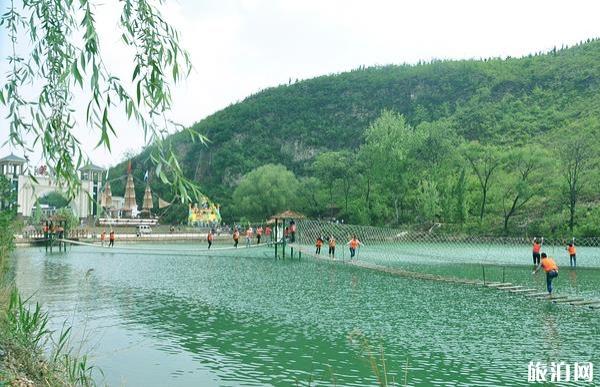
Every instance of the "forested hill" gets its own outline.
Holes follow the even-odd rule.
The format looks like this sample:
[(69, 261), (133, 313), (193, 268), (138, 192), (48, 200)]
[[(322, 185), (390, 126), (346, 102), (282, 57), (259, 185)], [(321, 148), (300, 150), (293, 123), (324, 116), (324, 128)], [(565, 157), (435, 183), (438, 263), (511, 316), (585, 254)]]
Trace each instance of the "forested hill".
[[(178, 150), (186, 173), (199, 182), (203, 191), (229, 209), (233, 191), (243, 175), (264, 164), (282, 164), (299, 176), (314, 175), (312, 166), (316, 156), (327, 151), (356, 150), (365, 142), (364, 132), (386, 109), (403, 115), (408, 125), (414, 128), (425, 122), (444, 127), (446, 131), (466, 141), (473, 140), (502, 147), (531, 143), (544, 143), (555, 132), (567, 129), (600, 116), (600, 41), (592, 40), (573, 47), (519, 58), (449, 61), (437, 61), (422, 64), (363, 68), (344, 73), (319, 77), (266, 89), (220, 111), (195, 124), (194, 128), (205, 134), (210, 140), (209, 146), (190, 143), (188, 134), (180, 133), (170, 138)], [(147, 155), (143, 153), (136, 161), (143, 164), (147, 163)], [(125, 168), (122, 164), (111, 172), (118, 175)]]

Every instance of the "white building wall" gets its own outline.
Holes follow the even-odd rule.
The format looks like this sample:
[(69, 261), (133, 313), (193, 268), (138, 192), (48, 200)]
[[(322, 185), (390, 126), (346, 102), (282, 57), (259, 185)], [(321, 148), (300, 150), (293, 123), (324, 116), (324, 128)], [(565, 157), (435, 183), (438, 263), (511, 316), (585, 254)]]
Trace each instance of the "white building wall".
[[(64, 194), (65, 190), (63, 186), (58, 185), (55, 180), (47, 176), (36, 176), (37, 184), (31, 177), (21, 175), (18, 179), (19, 188), (17, 201), (19, 213), (26, 217), (31, 217), (35, 203), (38, 198), (42, 197), (51, 192), (58, 192)], [(82, 181), (80, 191), (72, 201), (70, 205), (76, 216), (81, 218), (86, 217), (90, 214), (90, 207), (89, 202), (92, 196), (87, 194), (93, 189), (93, 183), (90, 181)]]

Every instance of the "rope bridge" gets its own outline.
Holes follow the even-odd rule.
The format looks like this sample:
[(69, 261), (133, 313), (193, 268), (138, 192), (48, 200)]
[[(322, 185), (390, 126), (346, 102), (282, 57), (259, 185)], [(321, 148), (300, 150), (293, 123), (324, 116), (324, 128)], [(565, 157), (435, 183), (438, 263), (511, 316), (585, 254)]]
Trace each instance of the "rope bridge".
[[(543, 276), (531, 277), (532, 259), (532, 238), (507, 238), (439, 235), (432, 232), (418, 232), (379, 227), (350, 225), (312, 220), (297, 220), (296, 242), (289, 246), (313, 257), (328, 260), (328, 240), (331, 236), (337, 240), (335, 259), (356, 266), (400, 276), (429, 280), (484, 286), (529, 297), (548, 298), (547, 293), (541, 291)], [(595, 272), (600, 268), (600, 239), (596, 238), (575, 239), (580, 266)], [(569, 257), (566, 248), (567, 241), (557, 238), (544, 240), (542, 251), (556, 258), (559, 266), (568, 267)], [(589, 298), (599, 296), (592, 290), (585, 298), (562, 295), (550, 297), (553, 302), (589, 306), (593, 308), (600, 308), (600, 302)], [(351, 262), (346, 243), (355, 235), (363, 244), (359, 249)], [(318, 238), (322, 238), (324, 242), (320, 254), (316, 254), (315, 244)], [(574, 273), (563, 269), (564, 276)]]

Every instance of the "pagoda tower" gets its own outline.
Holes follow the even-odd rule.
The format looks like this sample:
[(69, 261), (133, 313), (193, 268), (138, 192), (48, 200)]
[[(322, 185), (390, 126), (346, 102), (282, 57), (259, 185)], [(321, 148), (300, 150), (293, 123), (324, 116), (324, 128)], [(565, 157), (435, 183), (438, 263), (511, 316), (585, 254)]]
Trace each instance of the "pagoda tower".
[(143, 209), (143, 211), (147, 212), (149, 217), (151, 215), (151, 211), (153, 207), (153, 202), (151, 190), (149, 186), (149, 184), (147, 184), (145, 190), (142, 209)]
[(125, 214), (133, 218), (137, 215), (137, 204), (135, 194), (135, 190), (132, 172), (131, 171), (131, 160), (128, 166), (128, 173), (124, 197), (124, 207), (123, 209)]

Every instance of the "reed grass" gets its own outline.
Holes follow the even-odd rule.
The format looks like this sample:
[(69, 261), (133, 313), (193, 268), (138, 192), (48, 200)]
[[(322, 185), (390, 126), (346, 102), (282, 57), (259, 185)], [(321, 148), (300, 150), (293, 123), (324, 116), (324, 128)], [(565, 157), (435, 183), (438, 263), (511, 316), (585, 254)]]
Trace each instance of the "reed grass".
[(49, 329), (50, 318), (37, 301), (34, 305), (29, 298), (23, 299), (15, 287), (8, 268), (8, 257), (13, 248), (11, 224), (5, 225), (6, 220), (1, 216), (0, 222), (3, 226), (0, 237), (0, 385), (23, 386), (94, 386), (95, 382), (92, 376), (96, 368), (89, 364), (87, 355), (76, 354), (71, 345), (71, 328), (65, 326), (58, 333)]

